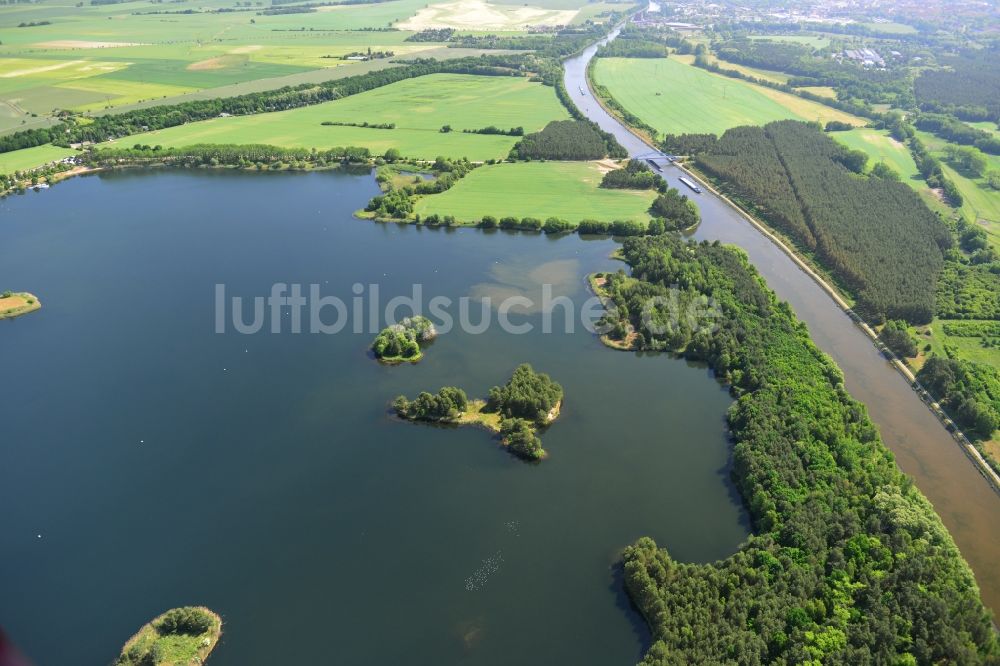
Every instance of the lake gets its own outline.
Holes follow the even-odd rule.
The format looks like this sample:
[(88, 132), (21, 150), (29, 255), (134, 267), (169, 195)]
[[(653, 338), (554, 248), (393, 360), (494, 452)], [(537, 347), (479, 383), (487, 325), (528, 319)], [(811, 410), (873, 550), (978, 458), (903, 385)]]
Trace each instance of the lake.
[[(725, 412), (732, 400), (705, 368), (666, 356), (613, 352), (578, 324), (566, 334), (563, 308), (553, 308), (554, 334), (540, 331), (545, 311), (514, 312), (509, 319), (535, 328), (517, 336), (494, 325), (479, 333), (454, 329), (436, 339), (419, 365), (383, 367), (366, 352), (375, 332), (293, 333), (289, 307), (278, 311), (279, 332), (238, 333), (230, 320), (216, 333), (216, 285), (223, 285), (227, 298), (268, 296), (274, 283), (311, 285), (350, 304), (357, 284), (369, 298), (376, 284), (382, 304), (421, 285), (425, 298), (536, 296), (545, 282), (578, 305), (589, 297), (585, 275), (624, 266), (610, 259), (614, 241), (376, 224), (351, 217), (377, 190), (370, 175), (137, 171), (72, 179), (51, 190), (0, 201), (0, 289), (32, 290), (44, 303), (41, 311), (1, 324), (3, 430), (0, 446), (0, 591), (0, 624), (37, 664), (108, 664), (139, 626), (173, 605), (205, 604), (224, 616), (224, 634), (211, 666), (274, 663), (630, 664), (639, 658), (648, 640), (642, 620), (628, 605), (617, 568), (621, 549), (642, 535), (652, 536), (679, 560), (705, 562), (728, 556), (746, 537), (750, 526), (730, 483)], [(560, 420), (541, 436), (550, 459), (530, 465), (506, 453), (486, 431), (400, 423), (386, 411), (393, 397), (455, 384), (480, 397), (525, 361), (564, 384), (566, 397)]]

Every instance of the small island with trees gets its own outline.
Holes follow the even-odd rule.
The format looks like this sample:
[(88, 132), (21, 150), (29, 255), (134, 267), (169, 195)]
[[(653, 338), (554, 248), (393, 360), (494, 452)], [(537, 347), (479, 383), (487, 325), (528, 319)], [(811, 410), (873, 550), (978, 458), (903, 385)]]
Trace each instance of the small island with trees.
[(185, 666), (204, 663), (219, 641), (222, 631), (222, 621), (220, 616), (208, 608), (191, 606), (170, 609), (145, 625), (124, 645), (120, 655), (115, 662), (115, 666)]
[(477, 425), (498, 434), (503, 446), (513, 453), (527, 460), (540, 460), (547, 457), (537, 433), (538, 429), (547, 427), (559, 417), (563, 396), (563, 388), (546, 374), (537, 372), (528, 364), (520, 364), (507, 384), (490, 389), (487, 400), (469, 400), (462, 389), (454, 387), (443, 387), (436, 394), (421, 392), (413, 401), (401, 395), (393, 403), (393, 409), (402, 419), (454, 425)]
[(432, 321), (422, 316), (406, 317), (400, 322), (384, 328), (375, 339), (371, 347), (373, 353), (380, 362), (391, 364), (406, 362), (416, 363), (424, 356), (420, 344), (430, 342), (438, 335)]
[(41, 308), (41, 303), (33, 294), (26, 292), (19, 292), (5, 291), (0, 294), (0, 319), (13, 318), (23, 315)]

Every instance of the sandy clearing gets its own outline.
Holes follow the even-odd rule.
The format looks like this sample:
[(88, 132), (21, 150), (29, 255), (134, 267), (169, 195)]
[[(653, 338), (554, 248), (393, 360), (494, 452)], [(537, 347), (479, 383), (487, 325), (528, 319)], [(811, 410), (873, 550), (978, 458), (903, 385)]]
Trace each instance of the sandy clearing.
[(34, 44), (33, 46), (38, 48), (61, 49), (74, 49), (78, 48), (89, 49), (140, 46), (146, 44), (134, 42), (113, 42), (99, 41), (77, 40), (54, 40)]
[(261, 45), (244, 45), (231, 50), (227, 53), (238, 55), (247, 54), (252, 53), (258, 51), (263, 48)]
[(418, 31), (428, 29), (451, 28), (473, 30), (525, 30), (528, 26), (545, 25), (565, 25), (571, 23), (578, 10), (551, 10), (535, 7), (496, 6), (482, 0), (454, 0), (454, 1), (430, 5), (418, 11), (416, 15), (396, 25), (399, 29)]
[(621, 168), (621, 165), (615, 160), (608, 158), (592, 162), (602, 175), (616, 169)]
[(61, 69), (70, 66), (81, 64), (87, 61), (79, 60), (73, 60), (50, 65), (10, 71), (2, 74), (0, 78), (14, 78), (22, 76), (28, 76), (40, 73)]
[(27, 305), (27, 301), (23, 296), (13, 295), (6, 298), (0, 298), (0, 312), (4, 312), (11, 309), (21, 308)]
[(193, 63), (187, 66), (185, 70), (192, 71), (206, 71), (222, 69), (245, 62), (247, 58), (242, 58), (238, 56), (230, 55), (223, 55)]

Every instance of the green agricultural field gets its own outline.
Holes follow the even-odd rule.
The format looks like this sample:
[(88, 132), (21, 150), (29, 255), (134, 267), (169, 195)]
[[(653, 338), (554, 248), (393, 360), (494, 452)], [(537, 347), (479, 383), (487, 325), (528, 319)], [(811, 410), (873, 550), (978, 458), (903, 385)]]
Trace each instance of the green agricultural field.
[(486, 215), (503, 216), (545, 218), (553, 216), (575, 222), (585, 219), (612, 220), (649, 220), (647, 210), (654, 198), (655, 192), (602, 189), (598, 187), (604, 172), (598, 164), (586, 162), (524, 162), (497, 164), (476, 169), (444, 193), (423, 197), (416, 203), (415, 212), (424, 216), (430, 214), (451, 215), (462, 222), (474, 222)]
[(395, 24), (400, 29), (417, 31), (432, 28), (453, 28), (458, 30), (523, 31), (530, 26), (546, 26), (567, 25), (573, 23), (579, 12), (579, 6), (569, 9), (557, 9), (533, 6), (527, 3), (515, 5), (507, 4), (495, 4), (482, 0), (443, 0), (419, 9), (414, 15)]
[(926, 184), (919, 172), (906, 145), (893, 139), (887, 132), (868, 128), (860, 128), (845, 132), (832, 132), (827, 135), (854, 150), (860, 150), (870, 155), (869, 167), (880, 161), (885, 162), (899, 173), (902, 180), (918, 192), (927, 188)]
[[(609, 2), (590, 2), (583, 6), (573, 20), (572, 24), (582, 24), (588, 20), (592, 20), (598, 23), (602, 21), (600, 14), (611, 11), (616, 12), (621, 12), (626, 11), (629, 7), (619, 3)], [(539, 4), (536, 0), (535, 4)]]
[(62, 148), (50, 145), (45, 145), (0, 154), (0, 174), (8, 174), (17, 171), (35, 168), (71, 155), (75, 155), (77, 151), (67, 148)]
[[(104, 5), (62, 3), (57, 0), (0, 6), (0, 131), (42, 124), (55, 109), (95, 110), (132, 104), (143, 100), (160, 99), (188, 92), (299, 74), (336, 67), (370, 70), (370, 63), (352, 63), (340, 58), (354, 51), (390, 51), (401, 57), (439, 49), (440, 44), (404, 42), (408, 32), (376, 30), (408, 17), (429, 3), (425, 0), (390, 0), (382, 3), (322, 7), (308, 14), (260, 15), (270, 3), (234, 10), (234, 3), (221, 0), (156, 2), (145, 0)], [(46, 25), (18, 28), (19, 23), (49, 21)], [(224, 14), (212, 10), (227, 8)]]
[(823, 122), (838, 120), (863, 126), (864, 121), (851, 115), (796, 96), (712, 73), (681, 62), (674, 58), (654, 59), (600, 58), (597, 62), (594, 72), (596, 82), (607, 87), (611, 94), (627, 109), (662, 133), (694, 133), (703, 132), (720, 133), (731, 127), (749, 124), (764, 124), (771, 121), (788, 118)]
[[(209, 120), (129, 137), (119, 142), (129, 146), (138, 143), (169, 146), (182, 146), (200, 143), (262, 143), (288, 147), (324, 148), (351, 145), (367, 147), (378, 154), (395, 147), (405, 156), (427, 159), (443, 156), (481, 160), (505, 158), (517, 137), (461, 133), (461, 129), (476, 129), (491, 125), (505, 128), (523, 126), (528, 133), (539, 129), (552, 120), (568, 118), (568, 114), (557, 99), (552, 88), (520, 78), (436, 74), (404, 81), (332, 102), (281, 112)], [(396, 123), (395, 130), (321, 125), (323, 121), (342, 122)], [(446, 134), (439, 130), (448, 124), (455, 130)]]

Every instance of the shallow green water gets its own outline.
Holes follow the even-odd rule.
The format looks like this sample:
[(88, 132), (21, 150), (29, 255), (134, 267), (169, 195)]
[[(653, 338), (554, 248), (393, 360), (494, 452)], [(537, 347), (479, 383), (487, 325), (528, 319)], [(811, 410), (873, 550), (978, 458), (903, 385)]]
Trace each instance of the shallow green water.
[[(0, 288), (34, 291), (44, 302), (42, 311), (1, 324), (3, 429), (0, 438), (0, 624), (38, 664), (106, 664), (138, 626), (168, 607), (199, 602), (223, 614), (226, 634), (210, 662), (213, 666), (289, 663), (629, 664), (639, 657), (647, 637), (625, 598), (615, 568), (620, 549), (642, 535), (653, 536), (681, 560), (708, 561), (730, 554), (747, 534), (743, 511), (729, 484), (724, 412), (731, 400), (705, 369), (663, 356), (645, 357), (607, 350), (587, 331), (563, 334), (561, 309), (554, 316), (556, 334), (509, 335), (495, 326), (478, 335), (455, 330), (437, 339), (419, 366), (382, 367), (367, 356), (370, 334), (311, 335), (215, 332), (215, 284), (225, 284), (229, 296), (267, 296), (273, 282), (319, 284), (324, 294), (350, 299), (352, 284), (378, 284), (383, 302), (421, 282), (426, 296), (535, 295), (542, 281), (580, 304), (588, 295), (583, 277), (594, 270), (617, 269), (611, 241), (375, 225), (350, 218), (376, 190), (370, 176), (135, 172), (75, 179), (46, 192), (0, 201)], [(390, 419), (385, 408), (394, 396), (454, 383), (479, 396), (526, 360), (563, 383), (567, 395), (561, 419), (542, 437), (551, 459), (533, 466), (509, 456), (482, 430), (420, 427)], [(511, 316), (513, 322), (540, 324), (541, 312)]]

